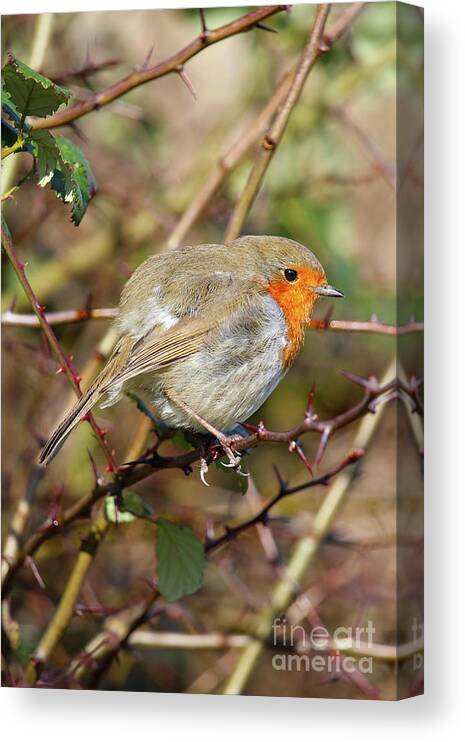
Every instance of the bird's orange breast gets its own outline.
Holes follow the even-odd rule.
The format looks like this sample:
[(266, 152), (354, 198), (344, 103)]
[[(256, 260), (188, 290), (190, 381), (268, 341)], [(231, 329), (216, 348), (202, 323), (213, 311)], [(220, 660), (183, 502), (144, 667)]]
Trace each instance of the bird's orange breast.
[(271, 281), (268, 286), (269, 293), (282, 309), (287, 325), (287, 341), (283, 353), (283, 362), (285, 369), (290, 366), (303, 345), (305, 329), (310, 318), (317, 296), (310, 291), (308, 286), (320, 284), (321, 276), (316, 276), (314, 271), (307, 268), (298, 268), (299, 280), (295, 283), (289, 283), (284, 277)]

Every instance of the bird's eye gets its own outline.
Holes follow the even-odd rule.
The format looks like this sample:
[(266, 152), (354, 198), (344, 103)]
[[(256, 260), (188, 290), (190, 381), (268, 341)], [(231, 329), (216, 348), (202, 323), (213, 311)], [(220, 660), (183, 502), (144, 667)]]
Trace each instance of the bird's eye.
[(284, 271), (284, 275), (287, 281), (292, 282), (296, 281), (297, 277), (298, 279), (298, 274), (296, 270), (292, 269), (285, 269)]

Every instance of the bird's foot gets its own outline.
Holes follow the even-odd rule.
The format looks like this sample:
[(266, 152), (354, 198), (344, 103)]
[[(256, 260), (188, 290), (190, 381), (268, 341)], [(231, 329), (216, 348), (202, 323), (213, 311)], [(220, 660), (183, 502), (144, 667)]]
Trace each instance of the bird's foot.
[(241, 470), (242, 454), (234, 449), (233, 444), (241, 440), (241, 436), (227, 436), (217, 431), (216, 436), (225, 454), (228, 459), (229, 463), (220, 462), (224, 467), (233, 469), (238, 475), (247, 477), (249, 474)]
[[(194, 418), (202, 427), (216, 438), (220, 444), (224, 452), (228, 459), (229, 463), (225, 463), (221, 462), (225, 467), (234, 469), (240, 476), (249, 476), (249, 474), (241, 471), (240, 467), (241, 463), (241, 454), (233, 449), (233, 444), (241, 439), (241, 436), (227, 436), (216, 428), (204, 418), (197, 413), (188, 405), (182, 400), (170, 393), (169, 396), (171, 400)], [(205, 479), (205, 475), (208, 470), (208, 465), (206, 459), (201, 457), (201, 481), (208, 486), (208, 484)]]

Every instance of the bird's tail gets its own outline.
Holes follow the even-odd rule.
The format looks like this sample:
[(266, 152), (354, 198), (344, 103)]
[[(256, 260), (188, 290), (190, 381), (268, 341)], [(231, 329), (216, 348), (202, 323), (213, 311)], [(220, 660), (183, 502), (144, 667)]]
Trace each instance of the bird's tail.
[(39, 457), (39, 463), (46, 465), (53, 459), (78, 423), (96, 404), (102, 396), (109, 395), (105, 407), (116, 402), (120, 395), (122, 384), (118, 384), (118, 374), (124, 366), (135, 340), (128, 336), (123, 336), (117, 343), (107, 364), (93, 382), (87, 391), (78, 400), (48, 439)]
[(41, 452), (39, 459), (40, 463), (46, 465), (52, 460), (61, 448), (65, 441), (81, 419), (94, 407), (101, 395), (100, 385), (98, 385), (98, 377), (85, 394), (79, 398), (67, 415), (50, 436)]

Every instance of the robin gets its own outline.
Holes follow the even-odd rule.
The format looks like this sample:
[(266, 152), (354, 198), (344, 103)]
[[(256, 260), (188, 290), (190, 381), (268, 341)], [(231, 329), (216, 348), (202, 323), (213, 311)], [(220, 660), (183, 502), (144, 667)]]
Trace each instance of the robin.
[(119, 339), (105, 367), (51, 435), (41, 453), (40, 463), (48, 464), (77, 424), (103, 397), (102, 407), (113, 405), (128, 388), (147, 395), (161, 420), (170, 427), (196, 433), (212, 432), (219, 440), (232, 465), (237, 468), (238, 460), (231, 446), (231, 434), (240, 421), (245, 421), (262, 405), (291, 366), (303, 343), (305, 330), (319, 297), (342, 297), (342, 293), (328, 284), (323, 268), (311, 250), (292, 240), (275, 236), (243, 236), (229, 243), (182, 247), (174, 251), (150, 257), (140, 265), (127, 282), (122, 293), (116, 322)]

